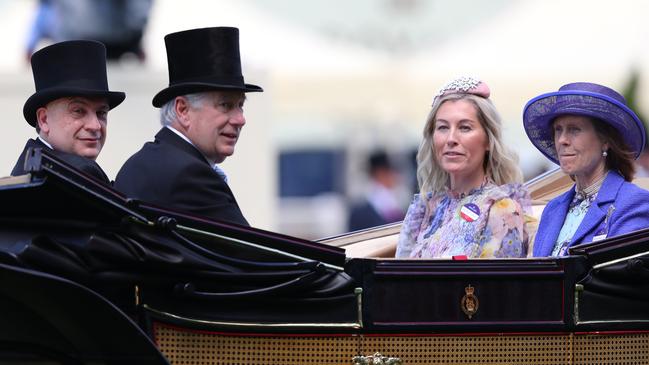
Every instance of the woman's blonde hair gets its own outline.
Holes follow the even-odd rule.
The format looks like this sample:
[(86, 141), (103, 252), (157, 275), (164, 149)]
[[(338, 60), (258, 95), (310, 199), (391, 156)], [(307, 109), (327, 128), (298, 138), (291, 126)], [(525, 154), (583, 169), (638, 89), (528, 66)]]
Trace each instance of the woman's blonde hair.
[(452, 93), (436, 97), (434, 101), (423, 131), (423, 138), (417, 154), (417, 178), (421, 194), (440, 191), (449, 184), (449, 174), (442, 169), (435, 157), (433, 139), (436, 115), (441, 105), (448, 101), (466, 100), (475, 106), (478, 118), (487, 135), (489, 148), (485, 156), (484, 167), (485, 173), (495, 184), (500, 185), (517, 182), (522, 182), (522, 173), (518, 165), (518, 155), (502, 143), (502, 125), (501, 118), (492, 102), (488, 99), (476, 95), (463, 93)]

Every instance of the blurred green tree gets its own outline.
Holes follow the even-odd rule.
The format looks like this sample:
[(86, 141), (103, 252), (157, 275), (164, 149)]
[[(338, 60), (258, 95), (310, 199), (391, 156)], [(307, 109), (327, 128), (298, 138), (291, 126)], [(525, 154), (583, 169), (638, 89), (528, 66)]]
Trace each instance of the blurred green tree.
[[(648, 129), (647, 122), (638, 104), (638, 91), (640, 83), (640, 72), (636, 67), (632, 67), (629, 78), (623, 90), (623, 95), (626, 100), (628, 107), (632, 109), (641, 120), (645, 127), (645, 132)], [(649, 135), (646, 135), (646, 140), (649, 141)]]

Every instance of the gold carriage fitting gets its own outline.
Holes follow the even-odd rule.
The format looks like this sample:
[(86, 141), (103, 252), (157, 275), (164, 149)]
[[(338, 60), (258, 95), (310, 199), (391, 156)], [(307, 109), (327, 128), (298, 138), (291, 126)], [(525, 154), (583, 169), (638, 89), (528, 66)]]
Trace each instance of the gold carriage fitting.
[[(365, 242), (356, 235), (315, 242), (215, 221), (131, 200), (42, 151), (30, 150), (25, 166), (30, 175), (0, 180), (0, 315), (0, 363), (48, 361), (52, 363), (118, 363), (199, 365), (216, 364), (631, 364), (649, 363), (649, 232), (645, 230), (573, 248), (569, 257), (532, 259), (409, 260), (363, 257), (335, 246)], [(394, 226), (360, 233), (363, 237), (385, 238)], [(549, 190), (555, 193), (558, 179), (552, 176)], [(389, 251), (382, 242), (380, 250)]]
[(475, 289), (470, 285), (465, 288), (465, 294), (460, 301), (462, 310), (467, 316), (470, 320), (477, 312), (479, 307), (479, 302), (478, 298), (474, 294)]

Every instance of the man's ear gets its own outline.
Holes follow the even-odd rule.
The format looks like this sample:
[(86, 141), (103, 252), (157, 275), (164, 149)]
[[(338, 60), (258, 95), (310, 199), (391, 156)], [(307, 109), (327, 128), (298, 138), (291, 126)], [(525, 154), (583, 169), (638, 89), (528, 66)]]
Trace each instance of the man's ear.
[(188, 101), (184, 96), (179, 96), (174, 99), (174, 106), (177, 117), (177, 122), (186, 130), (189, 126), (189, 112), (190, 106)]
[(47, 108), (43, 107), (41, 107), (36, 110), (36, 116), (37, 122), (39, 129), (39, 131), (45, 134), (49, 134), (50, 128), (47, 116)]

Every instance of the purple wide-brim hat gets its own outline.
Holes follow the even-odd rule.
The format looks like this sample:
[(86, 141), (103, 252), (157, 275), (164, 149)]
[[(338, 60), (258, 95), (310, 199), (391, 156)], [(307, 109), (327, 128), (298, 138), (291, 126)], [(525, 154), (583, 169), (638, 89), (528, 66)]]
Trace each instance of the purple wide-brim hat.
[(644, 125), (633, 111), (626, 104), (624, 97), (615, 91), (607, 87), (593, 83), (579, 82), (562, 86), (559, 91), (543, 94), (534, 98), (527, 103), (523, 112), (523, 124), (529, 139), (545, 156), (555, 163), (559, 164), (552, 131), (552, 123), (554, 119), (562, 115), (580, 115), (598, 119), (608, 124), (616, 129), (630, 150), (634, 153), (634, 158), (638, 157), (644, 148), (646, 139)]

